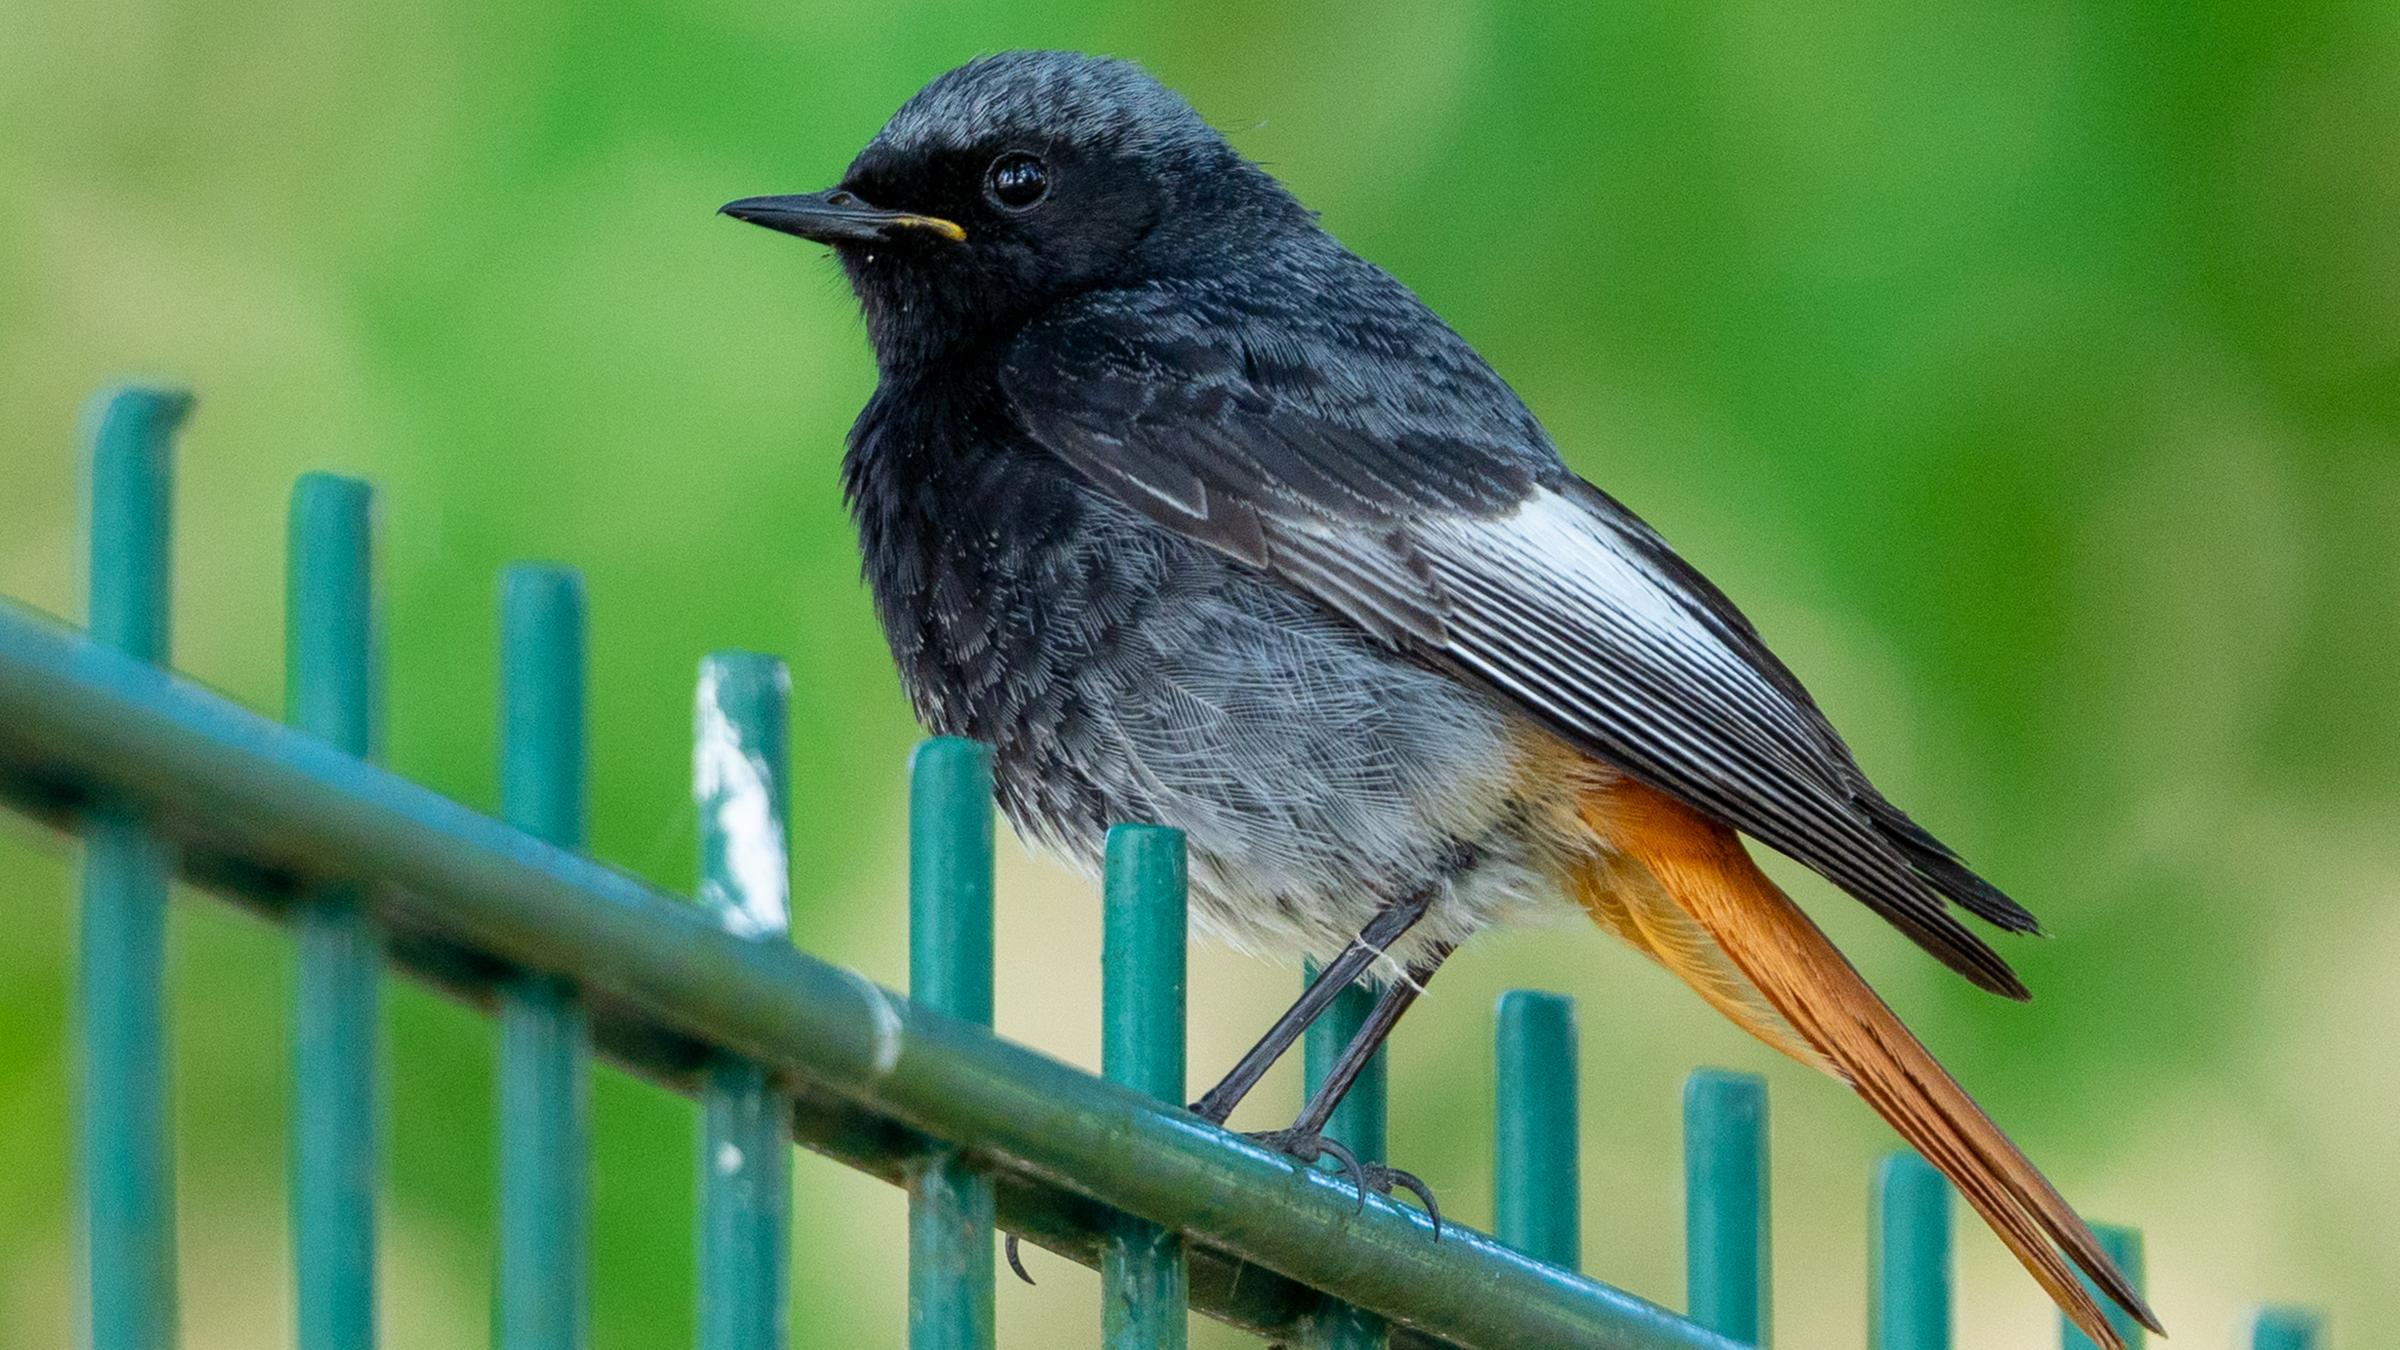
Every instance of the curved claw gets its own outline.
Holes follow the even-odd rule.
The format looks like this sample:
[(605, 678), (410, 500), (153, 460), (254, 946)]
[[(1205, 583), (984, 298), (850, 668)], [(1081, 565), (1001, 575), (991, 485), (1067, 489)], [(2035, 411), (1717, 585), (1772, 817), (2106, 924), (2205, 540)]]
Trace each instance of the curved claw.
[(1430, 1218), (1433, 1240), (1439, 1241), (1443, 1225), (1440, 1209), (1431, 1188), (1413, 1173), (1398, 1168), (1380, 1167), (1379, 1171), (1385, 1184), (1381, 1189), (1387, 1192), (1394, 1187), (1407, 1190), (1421, 1201)]
[[(1007, 1265), (1016, 1276), (1030, 1287), (1036, 1284), (1021, 1260), (1018, 1235), (1011, 1233), (1005, 1235), (1003, 1250)], [(1436, 1223), (1437, 1235), (1439, 1225), (1437, 1216)]]
[(1395, 1188), (1407, 1190), (1421, 1202), (1431, 1223), (1433, 1238), (1438, 1242), (1444, 1223), (1435, 1195), (1428, 1184), (1411, 1172), (1381, 1164), (1362, 1163), (1351, 1150), (1337, 1140), (1320, 1133), (1305, 1134), (1290, 1129), (1250, 1134), (1245, 1136), (1307, 1165), (1322, 1156), (1330, 1156), (1339, 1164), (1355, 1186), (1358, 1210), (1363, 1211), (1365, 1194), (1372, 1192), (1389, 1195)]
[(1315, 1141), (1318, 1148), (1324, 1154), (1333, 1157), (1345, 1170), (1355, 1185), (1357, 1199), (1356, 1212), (1363, 1212), (1364, 1198), (1370, 1187), (1367, 1171), (1350, 1149), (1332, 1138), (1320, 1135)]

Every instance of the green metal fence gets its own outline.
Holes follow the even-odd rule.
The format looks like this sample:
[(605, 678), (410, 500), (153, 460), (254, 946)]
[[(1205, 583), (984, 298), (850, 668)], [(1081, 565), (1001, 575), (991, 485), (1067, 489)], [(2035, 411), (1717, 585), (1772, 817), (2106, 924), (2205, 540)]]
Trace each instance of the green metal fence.
[[(992, 1036), (993, 817), (986, 752), (964, 741), (929, 741), (911, 765), (910, 998), (793, 950), (788, 941), (785, 672), (771, 658), (735, 652), (704, 662), (696, 691), (695, 795), (704, 858), (698, 903), (662, 893), (584, 856), (583, 595), (571, 570), (521, 566), (501, 584), (502, 821), (378, 769), (371, 493), (362, 483), (313, 474), (296, 486), (290, 516), (286, 725), (257, 716), (167, 670), (170, 443), (186, 397), (130, 388), (98, 404), (92, 430), (89, 625), (82, 633), (0, 603), (0, 802), (83, 837), (81, 1167), (91, 1344), (101, 1350), (160, 1350), (176, 1340), (173, 1186), (163, 917), (173, 876), (288, 923), (297, 946), (291, 1196), (298, 1339), (304, 1350), (362, 1350), (375, 1342), (378, 984), (388, 969), (487, 1008), (500, 1024), (498, 1339), (503, 1350), (570, 1350), (586, 1340), (586, 1083), (594, 1055), (699, 1102), (698, 1338), (705, 1350), (761, 1350), (786, 1343), (790, 1140), (903, 1187), (909, 1208), (909, 1346), (965, 1350), (994, 1341), (996, 1226), (1103, 1273), (1094, 1337), (1109, 1348), (1180, 1347), (1193, 1310), (1298, 1347), (1721, 1347), (1767, 1344), (1769, 1320), (1767, 1101), (1757, 1078), (1702, 1069), (1685, 1095), (1688, 1318), (1578, 1274), (1576, 1031), (1568, 999), (1522, 990), (1499, 1002), (1494, 1236), (1443, 1226), (1183, 1113), (1185, 895), (1181, 836), (1156, 825), (1123, 824), (1110, 834), (1104, 870), (1104, 1075), (1098, 1079)], [(1941, 1178), (1913, 1155), (1893, 1155), (1873, 1179), (1870, 1330), (1879, 1350), (1937, 1350), (1950, 1344), (1949, 1194)], [(1381, 1060), (1347, 1098), (1330, 1131), (1363, 1158), (1383, 1153)], [(2243, 1333), (2252, 1350), (2305, 1350), (2319, 1343), (2312, 1316), (2268, 1308)], [(1310, 1033), (1303, 1056), (1321, 1075), (1370, 1001), (1354, 989)], [(2139, 1277), (2137, 1235), (2109, 1229), (2110, 1248)]]

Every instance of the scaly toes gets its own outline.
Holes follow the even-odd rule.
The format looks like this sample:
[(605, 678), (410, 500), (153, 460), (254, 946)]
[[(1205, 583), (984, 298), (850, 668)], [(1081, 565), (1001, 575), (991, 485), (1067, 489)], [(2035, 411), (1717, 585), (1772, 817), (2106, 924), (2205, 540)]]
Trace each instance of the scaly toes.
[(1244, 1136), (1307, 1165), (1322, 1157), (1330, 1157), (1341, 1166), (1356, 1191), (1360, 1210), (1369, 1191), (1389, 1196), (1395, 1189), (1404, 1190), (1418, 1198), (1430, 1218), (1434, 1239), (1439, 1240), (1443, 1220), (1433, 1191), (1421, 1178), (1408, 1171), (1375, 1163), (1362, 1163), (1352, 1151), (1338, 1141), (1320, 1133), (1285, 1130), (1250, 1133)]

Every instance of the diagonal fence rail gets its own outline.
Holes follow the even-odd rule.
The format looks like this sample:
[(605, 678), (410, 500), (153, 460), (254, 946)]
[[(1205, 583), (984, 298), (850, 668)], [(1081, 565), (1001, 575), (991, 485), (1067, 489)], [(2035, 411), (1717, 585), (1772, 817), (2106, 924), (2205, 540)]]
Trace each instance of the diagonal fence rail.
[[(295, 490), (290, 543), (289, 726), (259, 716), (165, 670), (168, 443), (186, 399), (133, 389), (103, 403), (94, 436), (92, 627), (87, 634), (0, 603), (0, 803), (85, 837), (83, 1138), (90, 1339), (99, 1350), (163, 1350), (176, 1337), (162, 919), (170, 873), (292, 926), (300, 949), (292, 1190), (300, 1344), (311, 1348), (373, 1345), (378, 982), (387, 969), (486, 1007), (502, 1024), (501, 1273), (493, 1325), (505, 1350), (584, 1344), (584, 1083), (592, 1054), (700, 1102), (700, 1343), (709, 1350), (759, 1350), (784, 1343), (790, 1195), (785, 1139), (906, 1188), (911, 1211), (909, 1344), (919, 1350), (992, 1344), (996, 1226), (1102, 1272), (1101, 1344), (1180, 1347), (1187, 1308), (1297, 1347), (1723, 1347), (1767, 1342), (1769, 1320), (1766, 1107), (1757, 1079), (1702, 1070), (1686, 1093), (1689, 1318), (1577, 1274), (1573, 1008), (1555, 995), (1512, 992), (1499, 1007), (1495, 1237), (1427, 1219), (1182, 1112), (1183, 865), (1180, 835), (1142, 824), (1112, 831), (1104, 873), (1104, 1077), (1094, 1077), (991, 1035), (991, 809), (988, 759), (968, 742), (931, 741), (912, 765), (910, 1000), (789, 946), (784, 673), (768, 658), (735, 652), (704, 662), (696, 694), (695, 799), (703, 821), (700, 904), (661, 892), (582, 855), (581, 585), (560, 568), (514, 568), (503, 583), (503, 822), (376, 767), (372, 497), (364, 485), (312, 474)], [(1876, 1178), (1870, 1323), (1880, 1350), (1940, 1350), (1950, 1344), (1947, 1191), (1931, 1169), (1903, 1154)], [(1381, 1152), (1380, 1067), (1361, 1078), (1333, 1129), (1364, 1158)], [(2306, 1313), (2270, 1308), (2246, 1332), (2254, 1350), (2307, 1350), (2318, 1334)], [(1354, 990), (1304, 1052), (1319, 1073), (1367, 997)]]

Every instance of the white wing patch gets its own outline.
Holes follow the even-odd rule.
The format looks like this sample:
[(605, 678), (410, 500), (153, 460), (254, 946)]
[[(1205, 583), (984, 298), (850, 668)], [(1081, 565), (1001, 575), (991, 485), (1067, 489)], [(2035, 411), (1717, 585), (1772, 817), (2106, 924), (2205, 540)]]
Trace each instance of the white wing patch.
[(1415, 538), (1447, 605), (1448, 651), (1537, 712), (1635, 753), (1675, 776), (1669, 786), (1725, 813), (1743, 798), (1756, 817), (1745, 826), (1777, 846), (1834, 832), (1873, 857), (1885, 851), (1850, 812), (1841, 787), (1828, 780), (1807, 743), (1806, 725), (1787, 698), (1719, 637), (1689, 602), (1606, 521), (1569, 497), (1539, 488), (1515, 512), (1497, 519), (1454, 516), (1421, 524)]
[(1523, 565), (1530, 575), (1555, 577), (1565, 592), (1561, 599), (1596, 601), (1621, 622), (1631, 620), (1661, 635), (1688, 634), (1693, 643), (1719, 647), (1662, 577), (1628, 552), (1612, 531), (1586, 507), (1548, 489), (1538, 489), (1513, 515), (1489, 522), (1454, 521), (1444, 527), (1466, 537), (1474, 552), (1490, 557), (1505, 556)]
[[(1549, 489), (1537, 489), (1514, 513), (1498, 518), (1449, 517), (1423, 526), (1419, 537), (1439, 581), (1471, 602), (1451, 614), (1469, 658), (1512, 666), (1516, 685), (1529, 678), (1554, 688), (1556, 702), (1583, 703), (1577, 694), (1595, 678), (1593, 644), (1615, 646), (1653, 670), (1698, 669), (1721, 695), (1767, 721), (1791, 715), (1787, 700), (1722, 640), (1688, 604), (1674, 579), (1662, 575), (1609, 524), (1583, 504)], [(1784, 751), (1762, 725), (1749, 737), (1773, 758)]]

